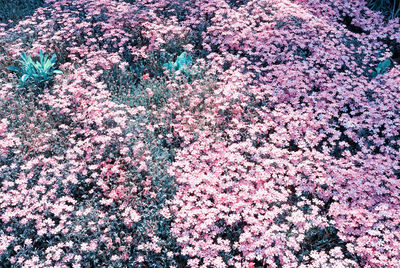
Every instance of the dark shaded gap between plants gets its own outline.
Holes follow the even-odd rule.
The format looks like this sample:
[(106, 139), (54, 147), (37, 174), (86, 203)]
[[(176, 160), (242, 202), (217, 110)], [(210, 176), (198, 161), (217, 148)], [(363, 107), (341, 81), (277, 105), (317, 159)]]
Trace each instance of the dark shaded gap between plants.
[(238, 8), (242, 6), (247, 4), (250, 1), (246, 0), (228, 0), (227, 3), (229, 4), (230, 8)]
[(314, 227), (310, 229), (305, 233), (305, 237), (303, 242), (300, 246), (301, 248), (299, 252), (297, 252), (299, 263), (302, 263), (304, 256), (307, 256), (310, 252), (315, 250), (319, 252), (323, 251), (328, 252), (336, 247), (340, 247), (342, 251), (344, 256), (348, 259), (354, 260), (361, 267), (363, 267), (363, 261), (361, 257), (357, 255), (350, 253), (346, 247), (346, 242), (340, 239), (338, 235), (338, 231), (334, 226), (329, 226), (323, 229), (318, 227)]
[[(33, 15), (37, 8), (42, 7), (46, 5), (44, 0), (0, 0), (0, 23), (3, 23), (7, 24), (7, 28), (11, 28), (15, 26), (18, 22), (24, 19), (25, 17)], [(8, 21), (12, 20), (12, 22)]]
[(339, 23), (343, 24), (346, 28), (348, 30), (351, 32), (358, 34), (370, 34), (370, 31), (366, 31), (361, 28), (361, 27), (353, 25), (352, 22), (353, 19), (354, 18), (347, 15), (342, 19), (344, 20), (339, 20)]
[[(393, 55), (392, 55), (391, 59), (398, 64), (400, 63), (400, 43), (399, 43), (395, 40), (391, 39), (388, 37), (384, 38), (386, 39), (382, 39), (378, 38), (378, 41), (380, 41), (388, 46), (389, 50), (391, 51)], [(337, 21), (347, 27), (345, 28), (351, 32), (358, 34), (365, 34), (369, 35), (370, 31), (363, 30), (361, 27), (353, 25), (352, 23), (353, 19), (354, 18), (347, 15), (343, 18), (344, 19)], [(400, 0), (398, 3), (397, 10), (400, 9)], [(400, 13), (399, 11), (399, 15), (400, 17)], [(392, 2), (394, 1), (389, 1)]]
[(387, 45), (389, 49), (392, 53), (393, 54), (391, 58), (394, 63), (400, 64), (400, 43), (399, 43), (395, 40), (391, 39), (387, 37), (388, 38), (378, 40)]
[(386, 20), (390, 20), (392, 18), (400, 17), (400, 2), (396, 0), (369, 0), (366, 6), (368, 8), (373, 11), (376, 11), (380, 12), (384, 16)]

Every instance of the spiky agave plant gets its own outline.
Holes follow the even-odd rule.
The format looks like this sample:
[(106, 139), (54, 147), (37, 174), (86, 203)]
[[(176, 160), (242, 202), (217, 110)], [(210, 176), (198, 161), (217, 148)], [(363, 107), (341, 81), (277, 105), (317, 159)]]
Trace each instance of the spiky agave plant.
[(189, 68), (192, 64), (193, 62), (191, 57), (185, 52), (182, 53), (182, 54), (178, 56), (175, 62), (169, 62), (163, 65), (165, 67), (171, 71), (169, 72), (180, 71), (185, 74), (189, 72)]
[(53, 74), (62, 74), (62, 71), (55, 69), (56, 60), (56, 56), (54, 53), (50, 59), (47, 55), (44, 55), (42, 50), (40, 50), (39, 57), (39, 61), (33, 61), (32, 56), (27, 56), (25, 52), (22, 53), (19, 62), (21, 67), (10, 66), (8, 70), (18, 73), (20, 77), (20, 88), (24, 87), (31, 84), (31, 82), (42, 88), (47, 84), (45, 83), (53, 79)]

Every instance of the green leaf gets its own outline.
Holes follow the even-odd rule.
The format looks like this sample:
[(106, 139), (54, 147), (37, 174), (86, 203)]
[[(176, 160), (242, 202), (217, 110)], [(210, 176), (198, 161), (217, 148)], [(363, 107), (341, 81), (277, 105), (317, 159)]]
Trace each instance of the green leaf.
[(192, 58), (189, 56), (188, 56), (186, 52), (184, 52), (180, 55), (179, 55), (174, 65), (176, 71), (177, 70), (184, 70), (191, 66), (192, 62)]
[(26, 74), (24, 74), (21, 78), (21, 80), (24, 84), (29, 78), (30, 77)]
[(174, 64), (175, 70), (179, 70), (181, 68), (181, 64), (180, 61), (178, 61)]
[(12, 66), (8, 67), (9, 72), (10, 71), (17, 72), (21, 72), (22, 70), (20, 68), (13, 66)]
[(54, 70), (53, 73), (58, 74), (62, 74), (63, 72), (59, 70)]
[(51, 67), (51, 65), (47, 62), (46, 61), (43, 67), (43, 70), (45, 73), (48, 72)]
[(34, 64), (34, 68), (38, 71), (43, 69), (41, 63), (39, 62), (35, 62)]
[(39, 54), (40, 58), (40, 62), (43, 63), (43, 52), (40, 48), (40, 53)]
[(377, 68), (376, 69), (377, 73), (380, 74), (384, 73), (387, 68), (391, 66), (391, 62), (390, 58), (389, 58), (384, 61), (379, 63)]
[(56, 61), (56, 56), (55, 52), (52, 56), (53, 57), (49, 60), (53, 63), (57, 62)]
[(26, 52), (22, 52), (21, 56), (19, 57), (21, 57), (23, 62), (26, 62), (28, 59), (25, 53)]
[(34, 63), (31, 57), (29, 56), (27, 56), (26, 59), (25, 63), (26, 65), (30, 65), (34, 64)]
[(32, 68), (31, 68), (24, 70), (25, 74), (31, 75), (35, 73)]
[(43, 69), (46, 69), (46, 66), (49, 61), (47, 59), (47, 55), (46, 55), (41, 63)]
[(177, 58), (180, 59), (185, 59), (187, 54), (188, 53), (185, 52), (181, 53), (181, 55)]
[(169, 62), (163, 65), (163, 66), (167, 68), (168, 70), (172, 71), (174, 68), (175, 67), (173, 63)]
[(191, 66), (193, 62), (191, 57), (189, 55), (186, 61), (186, 63), (189, 67), (190, 64)]
[(384, 72), (385, 70), (385, 69), (391, 66), (391, 60), (389, 59), (387, 59), (380, 64), (382, 64), (382, 68)]

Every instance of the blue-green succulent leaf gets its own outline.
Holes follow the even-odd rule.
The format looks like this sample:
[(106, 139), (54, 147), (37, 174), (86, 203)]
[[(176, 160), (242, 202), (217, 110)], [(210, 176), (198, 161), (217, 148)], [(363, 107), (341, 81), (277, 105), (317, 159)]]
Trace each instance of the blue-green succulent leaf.
[(384, 61), (380, 62), (376, 68), (375, 67), (377, 74), (383, 74), (386, 70), (387, 68), (391, 66), (392, 62), (391, 62), (390, 58)]
[(8, 70), (15, 72), (19, 72), (23, 71), (19, 68), (14, 66), (10, 66), (9, 68), (8, 66)]
[(43, 59), (43, 52), (41, 49), (39, 54), (40, 60), (40, 61), (42, 64), (44, 60)]
[(25, 74), (21, 77), (21, 81), (24, 83), (29, 79), (29, 75)]
[(389, 67), (391, 66), (391, 60), (389, 59), (384, 60), (386, 61), (381, 62), (381, 67), (383, 72), (384, 71)]

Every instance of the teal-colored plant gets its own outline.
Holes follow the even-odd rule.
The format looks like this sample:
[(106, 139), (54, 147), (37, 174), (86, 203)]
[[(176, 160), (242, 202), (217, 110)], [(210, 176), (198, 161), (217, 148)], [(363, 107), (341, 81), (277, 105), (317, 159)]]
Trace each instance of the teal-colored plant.
[(367, 7), (373, 10), (380, 11), (388, 19), (393, 19), (400, 16), (400, 2), (396, 0), (369, 0), (367, 4)]
[(39, 61), (35, 61), (29, 56), (28, 56), (23, 52), (19, 61), (21, 67), (10, 66), (8, 70), (16, 72), (20, 75), (20, 87), (24, 87), (29, 82), (33, 82), (37, 85), (42, 85), (46, 82), (51, 80), (54, 74), (62, 74), (61, 70), (55, 70), (56, 56), (54, 53), (50, 59), (47, 55), (43, 55), (43, 51), (40, 49)]
[(385, 73), (386, 69), (392, 65), (391, 59), (389, 58), (384, 61), (380, 62), (373, 72), (372, 74), (374, 78), (375, 77), (379, 74), (381, 74)]
[(184, 52), (179, 56), (178, 56), (175, 62), (169, 62), (163, 65), (165, 67), (169, 70), (171, 71), (169, 72), (179, 71), (185, 74), (186, 74), (189, 72), (189, 68), (192, 64), (193, 62), (191, 57), (185, 52)]

